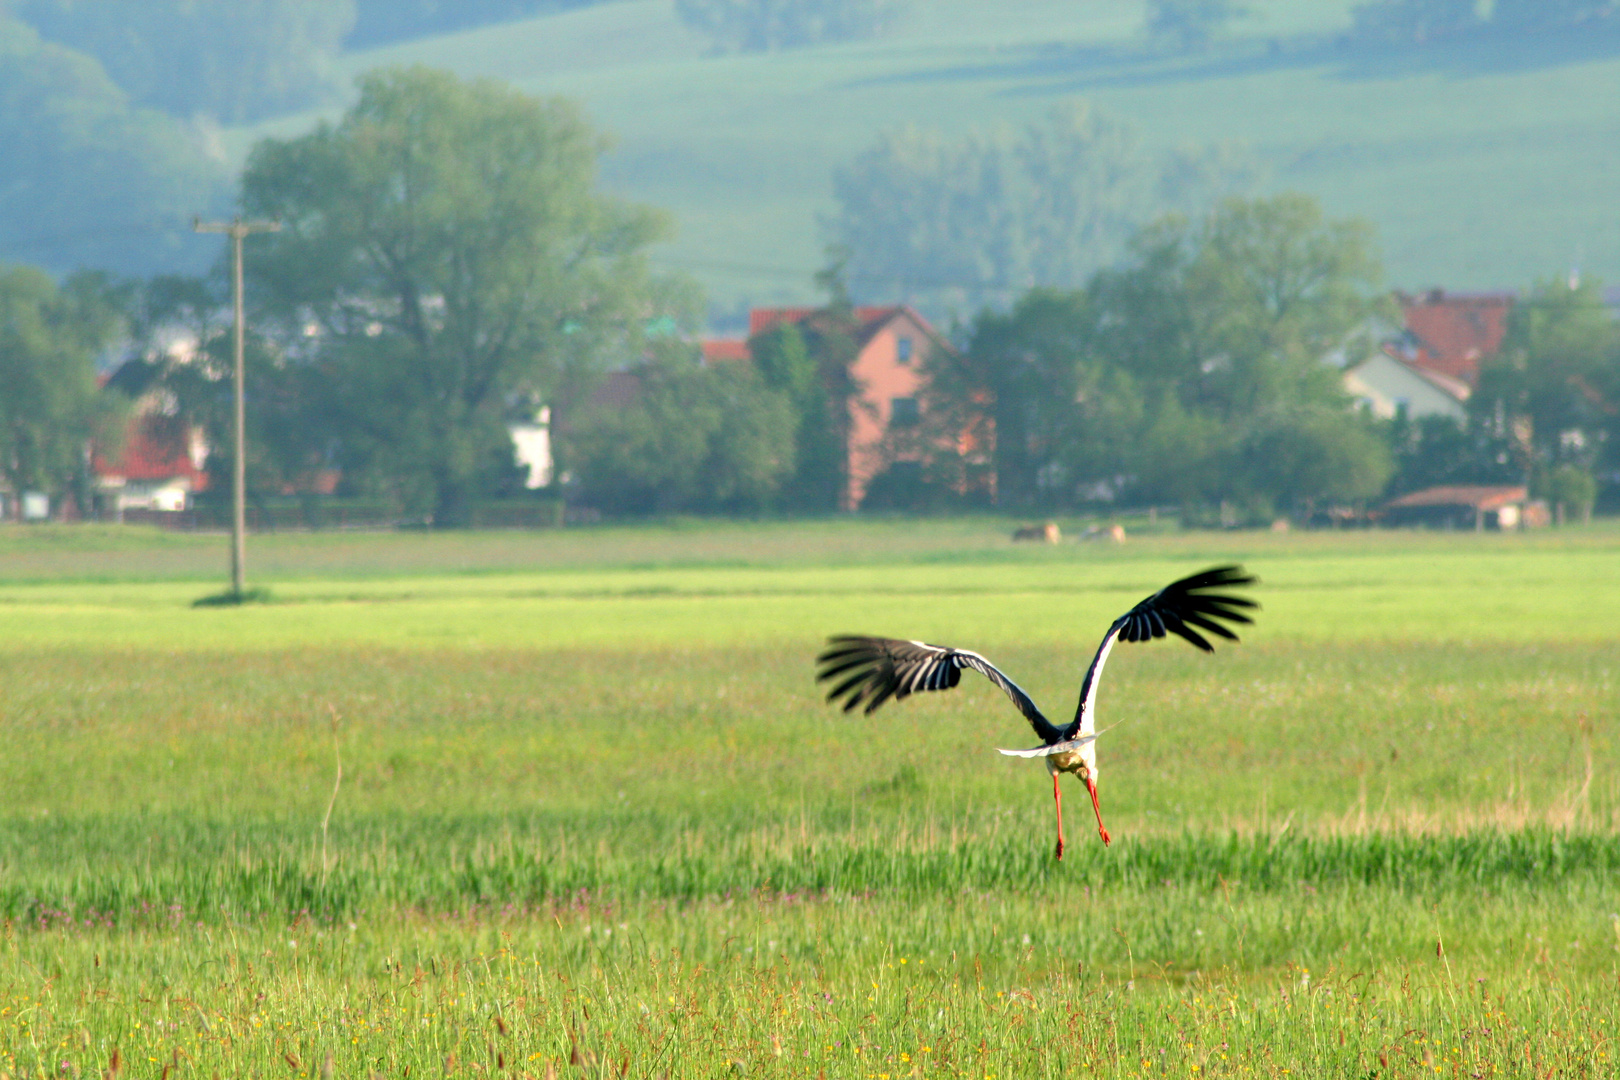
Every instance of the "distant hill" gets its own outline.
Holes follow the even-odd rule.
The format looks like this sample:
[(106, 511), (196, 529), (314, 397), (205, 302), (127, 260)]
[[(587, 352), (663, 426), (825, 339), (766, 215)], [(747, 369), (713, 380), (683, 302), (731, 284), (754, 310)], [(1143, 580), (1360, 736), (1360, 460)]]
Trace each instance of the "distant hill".
[[(1348, 0), (1261, 0), (1226, 40), (1201, 54), (1174, 56), (1153, 52), (1141, 38), (1143, 4), (1122, 0), (934, 0), (913, 5), (909, 20), (881, 40), (760, 55), (709, 56), (706, 42), (679, 24), (669, 0), (621, 1), (347, 54), (341, 61), (352, 74), (381, 64), (422, 63), (511, 81), (530, 92), (575, 96), (617, 141), (603, 174), (610, 188), (675, 212), (681, 233), (659, 258), (698, 277), (721, 308), (810, 297), (810, 274), (824, 259), (816, 217), (831, 210), (831, 174), (881, 132), (909, 123), (951, 132), (1039, 117), (1058, 101), (1081, 96), (1134, 125), (1156, 147), (1240, 139), (1269, 167), (1268, 188), (1297, 188), (1316, 194), (1333, 214), (1366, 216), (1380, 227), (1391, 284), (1414, 289), (1434, 284), (1463, 289), (1516, 286), (1566, 270), (1577, 259), (1587, 272), (1620, 281), (1620, 215), (1614, 212), (1620, 150), (1620, 45), (1603, 36), (1449, 41), (1407, 48), (1355, 49), (1342, 40), (1354, 4)], [(307, 115), (229, 131), (227, 143), (238, 158), (257, 136), (300, 131), (315, 119)]]

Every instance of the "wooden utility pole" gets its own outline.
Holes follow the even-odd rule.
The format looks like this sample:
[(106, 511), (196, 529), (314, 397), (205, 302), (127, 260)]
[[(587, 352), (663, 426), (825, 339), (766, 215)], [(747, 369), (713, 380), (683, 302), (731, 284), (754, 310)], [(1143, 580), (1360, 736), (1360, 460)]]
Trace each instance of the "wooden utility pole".
[(247, 222), (238, 217), (228, 222), (205, 222), (194, 218), (194, 231), (201, 233), (225, 233), (232, 239), (234, 329), (233, 418), (233, 502), (231, 564), (233, 596), (239, 601), (245, 593), (245, 529), (244, 348), (245, 322), (243, 295), (243, 239), (251, 233), (280, 231), (280, 223), (276, 221)]

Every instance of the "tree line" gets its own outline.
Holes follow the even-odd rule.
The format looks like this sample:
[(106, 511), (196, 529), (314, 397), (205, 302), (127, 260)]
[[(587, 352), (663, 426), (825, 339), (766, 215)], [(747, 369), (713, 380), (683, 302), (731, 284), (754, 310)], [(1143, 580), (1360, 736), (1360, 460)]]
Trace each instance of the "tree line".
[[(594, 179), (603, 141), (569, 101), (528, 97), (500, 84), (409, 67), (370, 74), (350, 110), (306, 135), (258, 143), (241, 178), (241, 211), (282, 221), (282, 231), (249, 240), (248, 441), (250, 490), (309, 490), (317, 473), (339, 470), (346, 494), (378, 498), (447, 526), (468, 522), (475, 502), (524, 490), (508, 429), (551, 407), (561, 490), (571, 501), (609, 512), (832, 512), (842, 492), (859, 328), (847, 281), (856, 252), (821, 276), (829, 300), (812, 318), (755, 336), (751, 362), (703, 363), (694, 340), (700, 299), (688, 280), (651, 271), (645, 254), (670, 226), (662, 213), (601, 194)], [(1328, 217), (1308, 196), (1227, 197), (1202, 213), (1169, 213), (1130, 231), (1122, 257), (1069, 288), (1025, 287), (1007, 307), (986, 307), (952, 333), (958, 347), (931, 351), (920, 423), (892, 431), (884, 451), (894, 466), (872, 486), (872, 504), (917, 509), (954, 507), (994, 489), (1002, 506), (1043, 511), (1109, 504), (1178, 505), (1190, 521), (1266, 521), (1439, 482), (1522, 480), (1574, 509), (1590, 505), (1595, 479), (1619, 468), (1620, 334), (1593, 282), (1546, 282), (1515, 308), (1504, 347), (1485, 362), (1466, 425), (1403, 418), (1384, 423), (1352, 409), (1328, 356), (1376, 347), (1369, 328), (1392, 319), (1370, 225)], [(228, 476), (229, 340), (218, 278), (159, 277), (131, 283), (83, 273), (56, 283), (40, 271), (13, 267), (0, 274), (0, 470), (11, 489), (87, 497), (87, 442), (113, 449), (124, 414), (95, 381), (96, 360), (116, 348), (141, 358), (119, 380), (131, 390), (158, 393), (170, 415), (202, 425), (215, 451), (208, 467)], [(625, 393), (603, 393), (609, 371)]]

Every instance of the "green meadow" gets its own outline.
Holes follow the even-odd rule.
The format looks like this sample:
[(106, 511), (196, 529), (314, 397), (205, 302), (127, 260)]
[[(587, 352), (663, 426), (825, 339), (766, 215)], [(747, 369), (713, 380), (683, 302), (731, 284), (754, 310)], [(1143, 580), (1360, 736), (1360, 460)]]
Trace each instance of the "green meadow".
[[(1126, 545), (1012, 546), (1005, 520), (698, 523), (461, 534), (285, 534), (250, 538), (249, 575), (270, 600), (236, 609), (193, 608), (223, 577), (224, 539), (119, 529), (0, 528), (0, 1074), (42, 1076), (845, 1076), (1611, 1076), (1620, 1014), (1619, 530), (1609, 523), (1523, 535), (1184, 533), (1140, 523)], [(1261, 577), (1262, 614), (1242, 644), (1207, 656), (1174, 641), (1116, 649), (1102, 691), (1101, 797), (1114, 844), (1104, 849), (1078, 787), (1067, 798), (1069, 853), (1054, 862), (1050, 788), (1043, 769), (993, 752), (1033, 741), (1006, 700), (982, 681), (849, 717), (822, 702), (810, 662), (826, 634), (867, 630), (981, 648), (1057, 716), (1072, 708), (1079, 677), (1108, 620), (1171, 578), (1217, 561), (1241, 561)]]

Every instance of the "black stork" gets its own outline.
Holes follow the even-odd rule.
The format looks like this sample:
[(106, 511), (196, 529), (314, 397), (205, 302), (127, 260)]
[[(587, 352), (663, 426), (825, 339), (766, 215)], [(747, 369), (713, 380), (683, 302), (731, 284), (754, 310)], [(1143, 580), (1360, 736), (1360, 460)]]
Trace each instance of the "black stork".
[(1239, 565), (1213, 567), (1173, 582), (1142, 600), (1110, 625), (1085, 675), (1074, 720), (1062, 728), (1049, 721), (1021, 688), (978, 653), (920, 642), (854, 635), (832, 637), (818, 659), (817, 681), (837, 680), (827, 696), (829, 702), (842, 698), (846, 713), (864, 704), (868, 716), (891, 697), (900, 700), (915, 692), (945, 690), (957, 686), (963, 668), (978, 671), (1004, 692), (1032, 726), (1043, 745), (1029, 750), (999, 750), (1003, 755), (1043, 759), (1052, 778), (1057, 817), (1056, 858), (1061, 859), (1064, 848), (1059, 777), (1062, 772), (1076, 773), (1088, 788), (1104, 845), (1111, 841), (1101, 817), (1097, 786), (1096, 737), (1096, 696), (1102, 670), (1116, 641), (1137, 642), (1161, 638), (1172, 632), (1207, 653), (1214, 649), (1201, 631), (1236, 643), (1238, 637), (1220, 621), (1251, 625), (1252, 620), (1243, 610), (1259, 607), (1254, 601), (1214, 590), (1251, 586), (1257, 582)]

